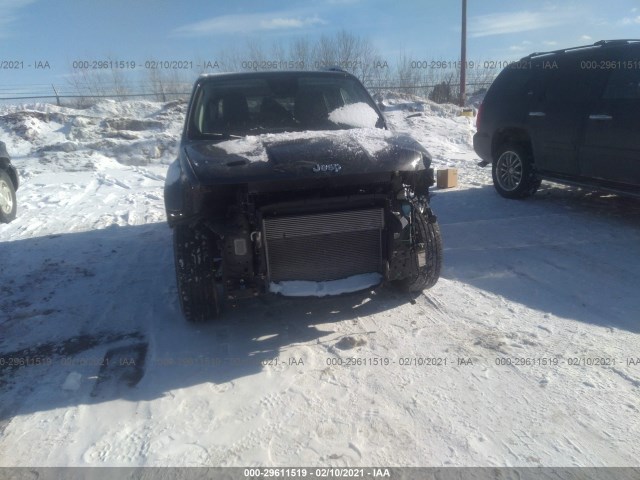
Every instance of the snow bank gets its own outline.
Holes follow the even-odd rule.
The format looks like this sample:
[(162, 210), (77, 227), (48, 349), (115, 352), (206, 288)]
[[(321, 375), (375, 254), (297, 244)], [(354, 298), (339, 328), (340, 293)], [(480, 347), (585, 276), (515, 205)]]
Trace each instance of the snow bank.
[(433, 160), (432, 165), (436, 168), (457, 168), (459, 178), (469, 186), (478, 186), (486, 184), (490, 179), (490, 169), (478, 168), (477, 164), (479, 160), (473, 149), (473, 136), (475, 132), (475, 118), (460, 116), (461, 108), (450, 104), (440, 104), (415, 96), (390, 95), (383, 100), (386, 106), (384, 113), (387, 120), (394, 130), (410, 134), (424, 146), (432, 156)]
[[(186, 105), (183, 101), (166, 103), (143, 101), (118, 102), (112, 101), (103, 101), (87, 109), (77, 109), (46, 104), (16, 105), (4, 105), (0, 110), (0, 125), (8, 149), (13, 156), (36, 156), (40, 158), (40, 163), (59, 164), (64, 168), (75, 164), (75, 171), (88, 164), (86, 159), (98, 151), (125, 165), (169, 164), (176, 156)], [(53, 151), (61, 155), (50, 155)]]

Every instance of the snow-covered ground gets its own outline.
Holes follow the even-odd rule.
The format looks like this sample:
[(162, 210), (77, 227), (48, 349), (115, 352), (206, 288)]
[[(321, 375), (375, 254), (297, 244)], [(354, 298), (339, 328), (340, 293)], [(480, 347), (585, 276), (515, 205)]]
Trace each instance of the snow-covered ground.
[(174, 279), (171, 232), (164, 222), (162, 187), (167, 164), (173, 159), (185, 110), (184, 103), (105, 102), (85, 111), (42, 105), (0, 108), (0, 134), (21, 173), (18, 218), (0, 230), (0, 466), (294, 466), (298, 465), (367, 466), (638, 466), (640, 450), (640, 201), (547, 184), (529, 201), (507, 201), (493, 192), (489, 169), (478, 168), (472, 147), (473, 119), (457, 116), (457, 107), (387, 98), (386, 114), (394, 128), (411, 133), (433, 153), (435, 167), (458, 167), (460, 187), (436, 191), (432, 202), (443, 230), (446, 263), (439, 284), (423, 294), (405, 295), (387, 289), (315, 299), (268, 296), (229, 308), (219, 323), (188, 325), (180, 315)]

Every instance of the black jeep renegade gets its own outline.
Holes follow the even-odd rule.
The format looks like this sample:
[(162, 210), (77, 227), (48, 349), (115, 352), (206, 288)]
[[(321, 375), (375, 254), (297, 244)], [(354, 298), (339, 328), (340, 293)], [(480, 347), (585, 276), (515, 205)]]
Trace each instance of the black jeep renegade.
[(177, 160), (170, 166), (165, 185), (165, 202), (168, 222), (173, 229), (178, 292), (182, 309), (188, 321), (204, 321), (217, 315), (223, 302), (270, 292), (285, 295), (331, 294), (367, 288), (385, 281), (405, 290), (417, 291), (434, 286), (440, 274), (442, 250), (439, 227), (429, 204), (429, 188), (433, 183), (430, 154), (410, 136), (389, 132), (386, 122), (372, 98), (356, 77), (341, 71), (316, 72), (261, 72), (201, 76), (196, 82), (188, 111)]

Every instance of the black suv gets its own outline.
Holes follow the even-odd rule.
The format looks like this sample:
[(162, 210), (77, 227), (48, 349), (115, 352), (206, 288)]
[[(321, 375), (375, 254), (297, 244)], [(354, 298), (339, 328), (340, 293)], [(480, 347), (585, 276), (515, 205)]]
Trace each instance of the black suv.
[(177, 160), (170, 166), (165, 183), (165, 203), (168, 222), (173, 229), (178, 293), (183, 313), (188, 321), (205, 321), (217, 315), (223, 302), (270, 292), (296, 296), (337, 294), (364, 289), (386, 281), (404, 290), (419, 291), (435, 284), (440, 274), (442, 249), (439, 227), (429, 204), (429, 188), (433, 183), (430, 154), (410, 136), (390, 132), (376, 104), (356, 77), (341, 71), (314, 72), (256, 72), (202, 76), (196, 81), (187, 113)]
[(14, 166), (12, 165), (4, 143), (0, 141), (0, 223), (9, 223), (15, 218), (17, 206), (16, 197), (16, 193), (19, 183), (17, 172)]
[(537, 192), (541, 179), (612, 190), (624, 194), (640, 196), (640, 40), (608, 40), (585, 46), (530, 55), (504, 69), (493, 82), (479, 110), (474, 145), (475, 151), (483, 159), (482, 166), (492, 163), (493, 185), (501, 195), (508, 198), (522, 198)]

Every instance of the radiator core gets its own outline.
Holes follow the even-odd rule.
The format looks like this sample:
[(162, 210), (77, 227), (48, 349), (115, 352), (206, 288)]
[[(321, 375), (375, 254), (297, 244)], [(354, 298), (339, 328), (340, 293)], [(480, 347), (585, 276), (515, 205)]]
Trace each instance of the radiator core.
[(384, 227), (384, 210), (380, 208), (266, 218), (263, 222), (263, 233), (265, 241), (270, 281), (275, 282), (293, 280), (322, 281), (335, 280), (363, 273), (382, 272), (382, 231)]

